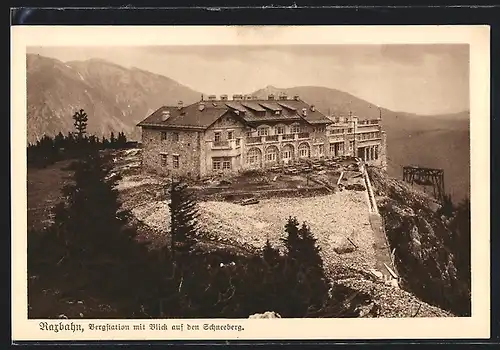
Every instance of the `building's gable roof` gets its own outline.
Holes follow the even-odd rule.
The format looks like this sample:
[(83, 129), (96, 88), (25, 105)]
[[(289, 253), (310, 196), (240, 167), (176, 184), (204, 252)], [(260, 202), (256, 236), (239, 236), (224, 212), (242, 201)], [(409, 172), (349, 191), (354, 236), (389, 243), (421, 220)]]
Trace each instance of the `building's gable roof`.
[[(154, 127), (177, 128), (182, 128), (205, 129), (212, 125), (215, 121), (228, 112), (227, 107), (220, 105), (215, 106), (210, 103), (205, 103), (205, 107), (202, 112), (198, 108), (198, 103), (180, 108), (176, 107), (164, 106), (160, 108), (138, 124), (141, 127)], [(163, 120), (163, 114), (168, 111), (171, 115), (165, 120)]]
[[(190, 105), (181, 108), (175, 107), (162, 107), (160, 108), (138, 124), (138, 126), (145, 127), (184, 128), (206, 129), (226, 113), (230, 113), (250, 126), (254, 126), (258, 122), (262, 122), (271, 121), (275, 122), (280, 121), (286, 122), (301, 121), (311, 124), (331, 124), (332, 120), (328, 118), (322, 113), (305, 102), (299, 99), (289, 100), (255, 100), (216, 100), (200, 101)], [(165, 111), (169, 111), (170, 115), (165, 121), (162, 117)], [(201, 103), (205, 104), (203, 110), (198, 109)], [(306, 115), (302, 114), (305, 109)]]

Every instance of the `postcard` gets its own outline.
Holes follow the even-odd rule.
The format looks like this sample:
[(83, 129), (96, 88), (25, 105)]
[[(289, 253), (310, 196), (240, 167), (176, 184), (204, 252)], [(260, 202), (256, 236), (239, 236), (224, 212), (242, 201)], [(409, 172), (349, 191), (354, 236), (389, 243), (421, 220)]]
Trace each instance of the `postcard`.
[(12, 340), (300, 340), (488, 338), (490, 297), (489, 226), (489, 26), (12, 26), (12, 113)]

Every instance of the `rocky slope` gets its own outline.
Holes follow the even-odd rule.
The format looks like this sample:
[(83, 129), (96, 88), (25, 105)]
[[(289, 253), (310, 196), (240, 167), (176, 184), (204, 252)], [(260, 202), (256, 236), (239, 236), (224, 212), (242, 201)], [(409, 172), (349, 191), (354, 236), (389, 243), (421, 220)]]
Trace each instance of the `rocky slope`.
[(470, 315), (470, 265), (467, 254), (470, 250), (469, 242), (470, 238), (470, 222), (457, 212), (449, 216), (443, 215), (442, 206), (424, 193), (415, 190), (405, 183), (388, 177), (386, 173), (376, 168), (370, 168), (369, 171), (380, 212), (384, 220), (386, 232), (391, 248), (395, 250), (395, 261), (399, 274), (402, 278), (402, 286), (423, 300), (431, 304), (437, 305), (458, 315)]

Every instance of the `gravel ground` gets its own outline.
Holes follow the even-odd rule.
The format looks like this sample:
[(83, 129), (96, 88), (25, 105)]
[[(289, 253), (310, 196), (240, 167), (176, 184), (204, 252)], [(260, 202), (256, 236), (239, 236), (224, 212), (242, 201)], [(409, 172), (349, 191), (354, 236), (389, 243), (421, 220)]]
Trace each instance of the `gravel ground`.
[[(281, 247), (280, 238), (284, 237), (284, 227), (288, 216), (296, 216), (300, 223), (304, 221), (309, 225), (321, 248), (323, 259), (328, 270), (336, 265), (349, 266), (366, 269), (374, 267), (375, 259), (373, 248), (373, 235), (369, 222), (365, 196), (364, 192), (342, 191), (335, 194), (309, 198), (287, 198), (261, 200), (258, 204), (246, 206), (227, 202), (219, 202), (211, 201), (198, 203), (200, 214), (200, 227), (213, 235), (215, 239), (232, 242), (244, 246), (250, 245), (256, 248), (262, 248), (267, 237), (274, 246)], [(142, 222), (158, 230), (166, 230), (169, 219), (167, 201), (151, 201), (133, 209), (133, 214)], [(335, 251), (345, 252), (340, 254)]]

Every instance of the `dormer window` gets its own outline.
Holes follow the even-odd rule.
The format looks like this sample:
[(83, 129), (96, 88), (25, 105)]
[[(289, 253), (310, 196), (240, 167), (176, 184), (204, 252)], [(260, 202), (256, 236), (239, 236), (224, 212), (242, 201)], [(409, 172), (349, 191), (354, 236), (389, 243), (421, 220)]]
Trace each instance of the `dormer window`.
[(275, 115), (280, 115), (281, 110), (280, 112), (280, 110), (276, 110), (275, 113)]

